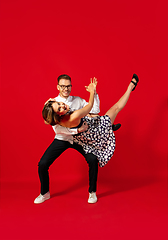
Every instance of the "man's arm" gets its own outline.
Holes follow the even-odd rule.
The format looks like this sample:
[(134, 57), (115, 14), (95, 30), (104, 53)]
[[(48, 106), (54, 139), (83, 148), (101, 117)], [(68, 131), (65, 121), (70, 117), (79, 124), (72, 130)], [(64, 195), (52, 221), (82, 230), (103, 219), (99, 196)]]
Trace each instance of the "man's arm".
[(82, 132), (86, 131), (88, 129), (88, 125), (85, 121), (80, 128), (67, 128), (62, 126), (58, 124), (54, 126), (52, 126), (53, 129), (56, 135), (59, 134), (65, 135), (66, 136), (70, 136), (75, 135)]
[(58, 124), (54, 126), (52, 126), (52, 127), (56, 135), (59, 134), (67, 136), (71, 136), (74, 135), (78, 133), (78, 129), (76, 128), (72, 129), (64, 127)]
[[(100, 102), (98, 94), (96, 93), (94, 96), (94, 103), (92, 108), (90, 112), (90, 113), (94, 114), (98, 114), (100, 111)], [(89, 103), (87, 102), (83, 99), (82, 98), (82, 103), (83, 107), (87, 105)]]

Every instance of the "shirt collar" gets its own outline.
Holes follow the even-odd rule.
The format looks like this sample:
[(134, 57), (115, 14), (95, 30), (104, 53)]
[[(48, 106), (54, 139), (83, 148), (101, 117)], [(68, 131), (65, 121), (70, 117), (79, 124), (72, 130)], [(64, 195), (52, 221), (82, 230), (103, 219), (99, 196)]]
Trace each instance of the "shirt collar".
[(60, 94), (59, 94), (57, 98), (59, 98), (56, 100), (61, 101), (65, 103), (66, 101), (67, 103), (72, 101), (72, 96), (70, 96), (66, 99), (61, 97)]

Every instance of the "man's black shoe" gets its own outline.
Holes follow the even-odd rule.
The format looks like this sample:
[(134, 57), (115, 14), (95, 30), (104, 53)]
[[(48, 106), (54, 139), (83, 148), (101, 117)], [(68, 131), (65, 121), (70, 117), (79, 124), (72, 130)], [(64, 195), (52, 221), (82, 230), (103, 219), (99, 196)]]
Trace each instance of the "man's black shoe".
[(121, 126), (120, 122), (119, 124), (115, 124), (115, 126), (113, 123), (112, 127), (113, 131), (117, 131)]

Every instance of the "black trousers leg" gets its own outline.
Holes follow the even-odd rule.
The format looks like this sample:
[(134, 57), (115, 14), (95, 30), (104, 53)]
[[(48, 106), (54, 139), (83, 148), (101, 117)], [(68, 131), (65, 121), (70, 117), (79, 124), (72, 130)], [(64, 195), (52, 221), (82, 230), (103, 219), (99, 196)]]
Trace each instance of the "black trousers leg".
[(84, 156), (89, 166), (89, 192), (93, 192), (92, 191), (96, 192), (97, 181), (98, 167), (98, 162), (96, 156), (92, 154), (86, 154), (81, 146), (75, 143), (73, 145), (66, 141), (65, 141), (54, 139), (54, 140), (44, 153), (41, 159), (38, 164), (38, 171), (41, 184), (41, 194), (43, 195), (47, 192), (49, 191), (49, 175), (48, 170), (50, 166), (66, 149), (70, 148), (74, 148)]
[(70, 143), (66, 141), (62, 141), (55, 139), (54, 140), (51, 144), (47, 149), (40, 160), (38, 164), (38, 171), (41, 184), (41, 194), (43, 195), (49, 191), (49, 175), (48, 170), (50, 166), (67, 148), (69, 148)]
[(71, 146), (71, 147), (75, 149), (82, 154), (85, 158), (88, 164), (89, 168), (89, 190), (90, 194), (92, 192), (96, 192), (97, 188), (97, 184), (98, 168), (98, 162), (97, 157), (93, 154), (92, 153), (86, 154), (85, 153), (82, 147), (79, 145), (75, 143)]

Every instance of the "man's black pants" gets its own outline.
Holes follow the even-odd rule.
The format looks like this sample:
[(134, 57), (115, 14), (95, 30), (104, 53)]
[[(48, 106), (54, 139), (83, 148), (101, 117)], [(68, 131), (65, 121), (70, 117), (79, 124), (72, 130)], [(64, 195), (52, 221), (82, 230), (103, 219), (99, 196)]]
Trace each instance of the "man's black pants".
[(91, 153), (90, 154), (86, 154), (81, 146), (75, 143), (71, 144), (67, 141), (57, 140), (59, 139), (54, 139), (54, 140), (45, 152), (38, 164), (38, 171), (41, 184), (41, 194), (43, 195), (49, 191), (49, 175), (48, 171), (50, 166), (66, 149), (71, 148), (75, 149), (82, 154), (85, 158), (89, 166), (89, 192), (96, 192), (97, 183), (98, 165), (98, 161), (96, 156)]

